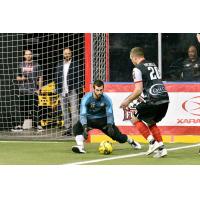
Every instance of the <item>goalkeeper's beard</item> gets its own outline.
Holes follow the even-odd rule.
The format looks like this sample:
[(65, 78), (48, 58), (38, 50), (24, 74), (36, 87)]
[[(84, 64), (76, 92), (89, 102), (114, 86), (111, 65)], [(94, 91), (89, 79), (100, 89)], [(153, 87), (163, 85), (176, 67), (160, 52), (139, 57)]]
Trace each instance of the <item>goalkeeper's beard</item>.
[(100, 99), (102, 95), (103, 94), (98, 94), (94, 93), (94, 95), (96, 99)]
[(102, 95), (103, 94), (98, 94), (100, 95), (96, 95), (96, 99), (100, 99)]

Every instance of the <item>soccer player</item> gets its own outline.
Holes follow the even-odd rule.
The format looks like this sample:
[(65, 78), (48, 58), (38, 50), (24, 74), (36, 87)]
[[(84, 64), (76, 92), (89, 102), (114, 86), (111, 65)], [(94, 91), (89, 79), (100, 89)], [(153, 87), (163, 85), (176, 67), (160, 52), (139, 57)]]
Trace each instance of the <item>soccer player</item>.
[(119, 143), (123, 143), (127, 142), (135, 149), (141, 149), (141, 145), (137, 142), (132, 139), (127, 137), (127, 135), (121, 133), (117, 127), (115, 126), (114, 121), (113, 111), (111, 99), (106, 95), (103, 93), (104, 89), (104, 85), (103, 81), (99, 80), (96, 80), (93, 85), (93, 87), (94, 91), (86, 94), (82, 99), (81, 103), (80, 112), (80, 120), (74, 125), (73, 129), (74, 135), (75, 133), (75, 138), (77, 145), (72, 147), (72, 151), (76, 153), (86, 153), (85, 149), (84, 148), (84, 142), (88, 137), (88, 131), (94, 128), (102, 131), (108, 136), (114, 140), (118, 141)]
[(158, 69), (156, 65), (152, 62), (145, 60), (144, 53), (143, 49), (139, 47), (134, 47), (136, 48), (131, 49), (130, 58), (135, 67), (133, 69), (133, 77), (135, 85), (135, 88), (132, 94), (131, 94), (121, 103), (120, 108), (126, 108), (133, 100), (137, 99), (138, 103), (136, 107), (136, 112), (131, 120), (138, 130), (144, 137), (149, 143), (149, 149), (146, 154), (149, 155), (155, 151), (156, 153), (153, 157), (163, 157), (167, 155), (167, 151), (163, 143), (162, 137), (159, 129), (156, 124), (157, 122), (161, 121), (166, 114), (168, 108), (169, 100), (168, 94), (161, 80), (161, 77)]

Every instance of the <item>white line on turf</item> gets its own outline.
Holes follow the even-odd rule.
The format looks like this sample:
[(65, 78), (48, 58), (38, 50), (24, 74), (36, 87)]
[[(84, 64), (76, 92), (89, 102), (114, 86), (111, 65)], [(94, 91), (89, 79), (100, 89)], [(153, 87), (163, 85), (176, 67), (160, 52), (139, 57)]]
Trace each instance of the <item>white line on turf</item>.
[[(146, 152), (139, 152), (141, 153), (133, 154), (118, 156), (110, 157), (108, 158), (98, 159), (86, 161), (78, 162), (67, 164), (64, 165), (81, 165), (95, 163), (106, 161), (114, 160), (119, 159), (134, 157), (145, 155), (146, 155)], [(173, 151), (177, 150), (190, 148), (195, 147), (196, 147), (200, 146), (200, 143), (192, 145), (191, 145), (179, 147), (177, 147), (166, 149), (169, 151)]]
[(166, 150), (171, 151), (177, 150), (190, 148), (195, 147), (196, 147), (200, 146), (200, 143), (192, 145), (189, 145), (180, 147), (176, 147), (168, 149)]
[(6, 140), (8, 141), (0, 141), (0, 143), (45, 143), (43, 144), (48, 143), (66, 143), (66, 141), (25, 141), (27, 140), (21, 141), (12, 141)]

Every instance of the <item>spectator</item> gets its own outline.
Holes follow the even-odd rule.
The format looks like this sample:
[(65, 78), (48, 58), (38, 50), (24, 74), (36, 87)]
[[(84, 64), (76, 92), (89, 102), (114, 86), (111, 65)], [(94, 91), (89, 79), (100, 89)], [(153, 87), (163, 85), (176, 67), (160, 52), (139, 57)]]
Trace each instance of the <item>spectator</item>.
[(18, 73), (16, 79), (13, 83), (17, 83), (19, 89), (17, 94), (19, 101), (19, 113), (15, 116), (18, 118), (14, 128), (10, 131), (16, 132), (20, 132), (23, 131), (23, 124), (25, 119), (27, 119), (32, 118), (33, 122), (34, 128), (37, 128), (38, 131), (43, 131), (42, 127), (38, 125), (38, 94), (42, 86), (42, 76), (39, 64), (35, 62), (33, 62), (33, 56), (31, 50), (25, 50), (24, 55), (24, 57), (25, 61), (19, 64)]
[(198, 56), (197, 52), (197, 48), (193, 45), (191, 45), (188, 49), (188, 58), (184, 59), (183, 58), (179, 59), (172, 64), (171, 63), (170, 69), (171, 67), (170, 73), (171, 78), (172, 78), (183, 81), (200, 81), (200, 59)]
[[(64, 60), (59, 63), (58, 64), (56, 70), (56, 78), (55, 82), (57, 83), (57, 92), (60, 96), (63, 115), (64, 121), (64, 125), (66, 129), (65, 133), (62, 135), (68, 135), (68, 136), (72, 135), (72, 126), (77, 123), (78, 119), (79, 107), (79, 91), (82, 88), (83, 72), (78, 64), (78, 62), (73, 60), (72, 57), (72, 52), (70, 48), (65, 48), (63, 52)], [(71, 116), (71, 121), (70, 118), (70, 114)]]

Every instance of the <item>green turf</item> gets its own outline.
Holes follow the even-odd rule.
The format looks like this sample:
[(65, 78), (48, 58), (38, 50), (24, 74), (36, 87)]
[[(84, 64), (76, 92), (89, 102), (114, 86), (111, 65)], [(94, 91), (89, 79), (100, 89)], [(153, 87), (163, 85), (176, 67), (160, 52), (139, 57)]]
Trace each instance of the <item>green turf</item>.
[[(117, 165), (121, 164), (126, 165), (200, 165), (200, 155), (198, 154), (199, 148), (200, 147), (192, 147), (192, 148), (180, 150), (170, 151), (168, 151), (168, 156), (163, 158), (153, 158), (153, 155), (147, 156), (144, 155), (136, 157), (119, 159), (118, 160), (114, 160), (99, 162), (98, 165)], [(192, 144), (166, 144), (167, 148), (171, 148), (175, 147), (191, 145)], [(147, 150), (147, 146), (145, 147), (145, 150)], [(128, 154), (131, 152), (127, 153)]]
[[(68, 164), (76, 162), (87, 161), (96, 159), (109, 158), (115, 156), (131, 154), (136, 153), (143, 152), (147, 150), (147, 145), (143, 143), (143, 149), (138, 151), (134, 150), (127, 144), (113, 144), (113, 153), (110, 155), (100, 155), (97, 150), (98, 148), (98, 144), (86, 144), (87, 154), (76, 154), (71, 151), (71, 146), (75, 144), (74, 141), (58, 142), (48, 142), (38, 143), (37, 141), (33, 142), (25, 142), (27, 141), (19, 142), (15, 142), (9, 141), (7, 142), (0, 142), (0, 164), (24, 164), (30, 165), (57, 164)], [(156, 159), (151, 156), (140, 156), (136, 157), (113, 160), (100, 162), (91, 164), (96, 165), (169, 165), (200, 165), (200, 156), (198, 153), (199, 147), (193, 147), (191, 148), (182, 150), (170, 151), (168, 156), (160, 159)], [(190, 145), (191, 144), (178, 144), (167, 144), (167, 148)]]

